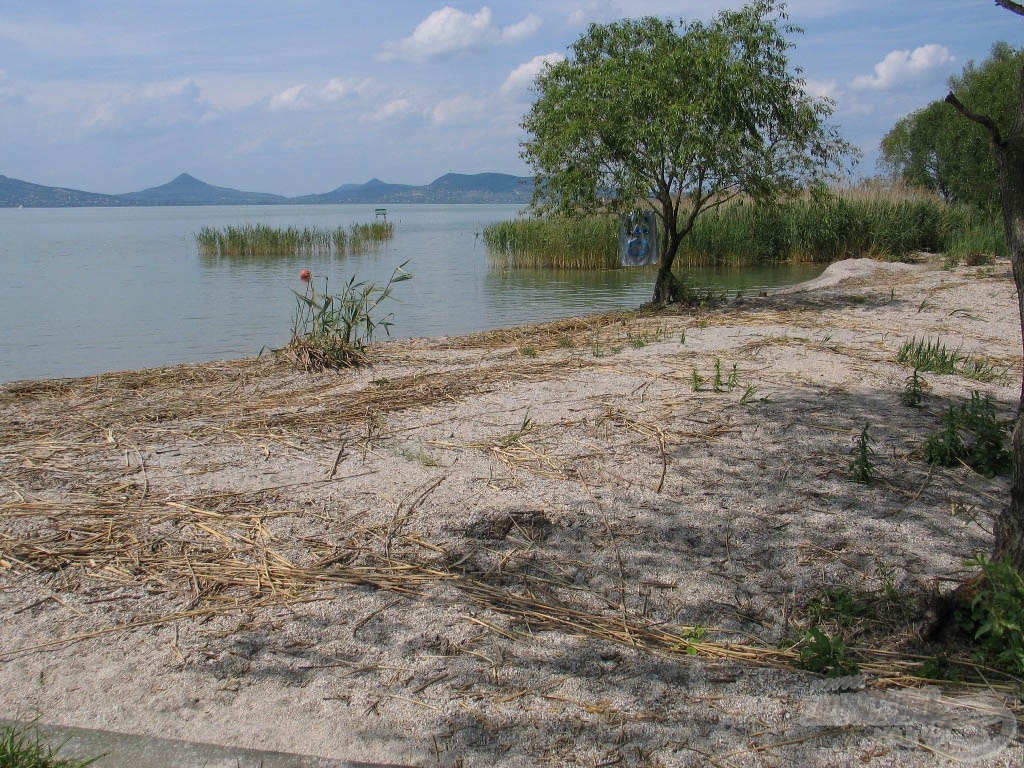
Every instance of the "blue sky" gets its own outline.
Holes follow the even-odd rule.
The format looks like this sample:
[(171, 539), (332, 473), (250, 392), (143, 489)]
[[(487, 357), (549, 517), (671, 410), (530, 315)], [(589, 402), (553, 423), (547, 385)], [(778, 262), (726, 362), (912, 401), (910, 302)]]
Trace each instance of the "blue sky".
[[(379, 178), (389, 182), (424, 184), (447, 172), (529, 174), (519, 155), (523, 135), (518, 125), (531, 103), (530, 81), (544, 61), (564, 54), (589, 23), (646, 15), (705, 20), (721, 9), (742, 3), (698, 0), (498, 0), (484, 1), (363, 0), (5, 0), (0, 10), (0, 107), (3, 111), (0, 174), (37, 183), (116, 194), (161, 184), (186, 171), (212, 184), (289, 195), (325, 192), (341, 184)], [(878, 141), (898, 118), (945, 95), (947, 78), (971, 60), (984, 61), (996, 40), (1024, 45), (1024, 21), (986, 0), (790, 0), (790, 21), (804, 28), (790, 57), (802, 68), (810, 91), (836, 100), (835, 124), (866, 153), (857, 172), (874, 175)]]

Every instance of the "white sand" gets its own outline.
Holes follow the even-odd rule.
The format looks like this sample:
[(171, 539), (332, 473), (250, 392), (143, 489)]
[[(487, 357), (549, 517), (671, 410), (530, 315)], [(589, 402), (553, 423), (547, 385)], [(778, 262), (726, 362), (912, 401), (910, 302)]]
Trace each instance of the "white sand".
[[(942, 765), (948, 761), (914, 742), (960, 749), (953, 724), (922, 724), (913, 713), (864, 724), (899, 698), (874, 672), (864, 694), (818, 694), (810, 673), (709, 657), (724, 642), (770, 648), (807, 627), (807, 600), (837, 585), (880, 595), (886, 586), (908, 597), (908, 621), (888, 640), (861, 634), (873, 651), (921, 648), (913, 600), (962, 578), (964, 559), (989, 550), (991, 520), (1007, 497), (1007, 480), (926, 465), (920, 447), (948, 406), (978, 390), (1008, 418), (1019, 394), (1021, 342), (1015, 292), (1008, 265), (950, 270), (859, 261), (836, 264), (811, 286), (696, 313), (601, 318), (459, 338), (383, 344), (372, 368), (334, 375), (300, 376), (266, 361), (194, 366), (65, 382), (0, 386), (0, 711), (53, 723), (352, 759), (425, 765)], [(1009, 368), (1003, 383), (925, 373), (930, 397), (920, 410), (903, 406), (898, 398), (911, 371), (894, 361), (901, 343), (913, 337), (936, 339)], [(694, 638), (693, 626), (707, 627), (708, 647), (695, 657), (670, 646), (635, 648), (629, 626)], [(874, 440), (877, 481), (865, 486), (848, 478), (851, 449), (866, 423)], [(524, 598), (572, 621), (559, 627), (514, 615), (508, 606)], [(1018, 740), (976, 764), (1020, 766), (1024, 751)], [(716, 361), (737, 386), (713, 392)], [(347, 584), (357, 572), (378, 586)], [(947, 688), (947, 711), (963, 691)], [(694, 392), (694, 372), (707, 383)]]

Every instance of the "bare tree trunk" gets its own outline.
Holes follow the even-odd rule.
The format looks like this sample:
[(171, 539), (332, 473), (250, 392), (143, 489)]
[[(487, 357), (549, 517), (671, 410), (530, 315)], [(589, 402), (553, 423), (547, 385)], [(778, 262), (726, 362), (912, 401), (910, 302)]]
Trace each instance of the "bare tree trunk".
[[(951, 93), (946, 97), (947, 101), (968, 118), (986, 128), (990, 135), (1000, 188), (1001, 206), (1016, 287), (1022, 334), (1022, 345), (1024, 345), (1024, 70), (1018, 84), (1019, 94), (1016, 118), (1007, 136), (1003, 137), (998, 127), (991, 118), (976, 113), (966, 107)], [(1020, 572), (1024, 574), (1024, 375), (1022, 375), (1022, 385), (1012, 443), (1012, 470), (1010, 500), (997, 519), (995, 530), (994, 555), (999, 559), (1008, 558)]]
[[(1007, 239), (1010, 250), (1022, 328), (1022, 338), (1024, 338), (1024, 132), (1020, 129), (1024, 122), (1024, 93), (1021, 95), (1021, 114), (1009, 138), (995, 152), (1000, 181), (1002, 206)], [(1024, 377), (1022, 377), (1022, 387), (1012, 441), (1012, 465), (1010, 503), (1002, 512), (996, 524), (994, 554), (999, 559), (1008, 557), (1019, 572), (1024, 573)]]
[(995, 529), (995, 543), (993, 553), (995, 559), (1008, 559), (1020, 573), (1024, 573), (1024, 416), (1018, 415), (1012, 439), (1012, 470), (1010, 494), (1010, 503), (1002, 511), (996, 522)]
[(671, 266), (672, 261), (663, 257), (657, 276), (652, 301), (653, 306), (663, 306), (681, 301), (682, 297), (682, 284), (678, 277), (673, 273)]

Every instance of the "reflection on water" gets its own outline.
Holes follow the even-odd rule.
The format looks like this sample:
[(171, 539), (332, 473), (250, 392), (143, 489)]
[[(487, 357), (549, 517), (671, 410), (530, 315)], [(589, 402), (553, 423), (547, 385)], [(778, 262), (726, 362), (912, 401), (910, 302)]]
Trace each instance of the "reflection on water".
[[(591, 272), (572, 272), (548, 270), (491, 270), (485, 278), (484, 287), (490, 309), (499, 326), (523, 321), (514, 320), (521, 302), (534, 308), (537, 320), (636, 307), (652, 299), (657, 267), (648, 267)], [(772, 287), (795, 284), (819, 276), (823, 269), (823, 265), (805, 264), (787, 265), (771, 267), (693, 267), (686, 270), (687, 279), (695, 289), (752, 295)]]
[[(288, 341), (300, 269), (312, 269), (316, 288), (337, 292), (349, 278), (384, 283), (396, 265), (406, 261), (415, 279), (397, 285), (388, 308), (394, 313), (393, 337), (450, 335), (595, 312), (636, 307), (651, 297), (655, 272), (648, 268), (582, 273), (533, 270), (511, 271), (490, 268), (480, 233), (488, 223), (515, 218), (518, 208), (506, 205), (388, 205), (388, 219), (395, 223), (395, 239), (371, 253), (271, 259), (230, 259), (200, 256), (193, 235), (203, 227), (262, 223), (277, 227), (339, 227), (373, 220), (373, 205), (83, 209), (0, 209), (0, 261), (5, 277), (0, 286), (0, 380), (69, 376), (173, 363), (250, 356)], [(811, 279), (822, 271), (820, 266), (753, 270), (692, 270), (693, 285), (748, 290)]]

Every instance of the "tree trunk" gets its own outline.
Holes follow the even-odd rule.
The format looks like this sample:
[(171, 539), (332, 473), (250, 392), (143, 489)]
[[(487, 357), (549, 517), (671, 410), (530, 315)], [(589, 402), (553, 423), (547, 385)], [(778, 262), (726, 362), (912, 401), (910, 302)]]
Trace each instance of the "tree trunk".
[[(1001, 208), (1017, 294), (1022, 337), (1022, 351), (1024, 351), (1024, 70), (1018, 82), (1018, 102), (1016, 118), (1007, 136), (1003, 137), (998, 127), (991, 118), (974, 112), (966, 107), (951, 92), (945, 100), (968, 118), (984, 127), (990, 134), (1000, 189)], [(995, 529), (994, 556), (1000, 559), (1008, 558), (1020, 573), (1024, 573), (1024, 371), (1022, 371), (1022, 383), (1012, 441), (1012, 470), (1010, 500), (997, 519)]]
[[(1024, 344), (1024, 129), (1024, 123), (1019, 119), (1010, 135), (1002, 144), (994, 147), (997, 168), (999, 175), (1001, 200), (1006, 234), (1017, 292), (1018, 306), (1021, 319), (1022, 339)], [(997, 559), (1008, 558), (1020, 573), (1024, 573), (1024, 375), (1022, 375), (1022, 386), (1012, 440), (1012, 465), (1010, 503), (1002, 512), (996, 523), (994, 553)], [(1020, 109), (1024, 112), (1024, 92)]]
[(654, 306), (661, 307), (681, 301), (683, 292), (683, 284), (671, 269), (671, 261), (663, 258), (657, 275), (652, 302)]
[(1010, 503), (1002, 511), (996, 522), (995, 529), (995, 544), (993, 552), (994, 559), (1001, 560), (1007, 557), (1020, 573), (1024, 574), (1024, 416), (1018, 415), (1012, 439), (1012, 469), (1010, 495)]
[(671, 271), (682, 240), (682, 235), (676, 231), (676, 221), (673, 215), (661, 214), (662, 236), (662, 251), (651, 304), (657, 307), (663, 307), (671, 303), (678, 303), (684, 299), (684, 283)]

